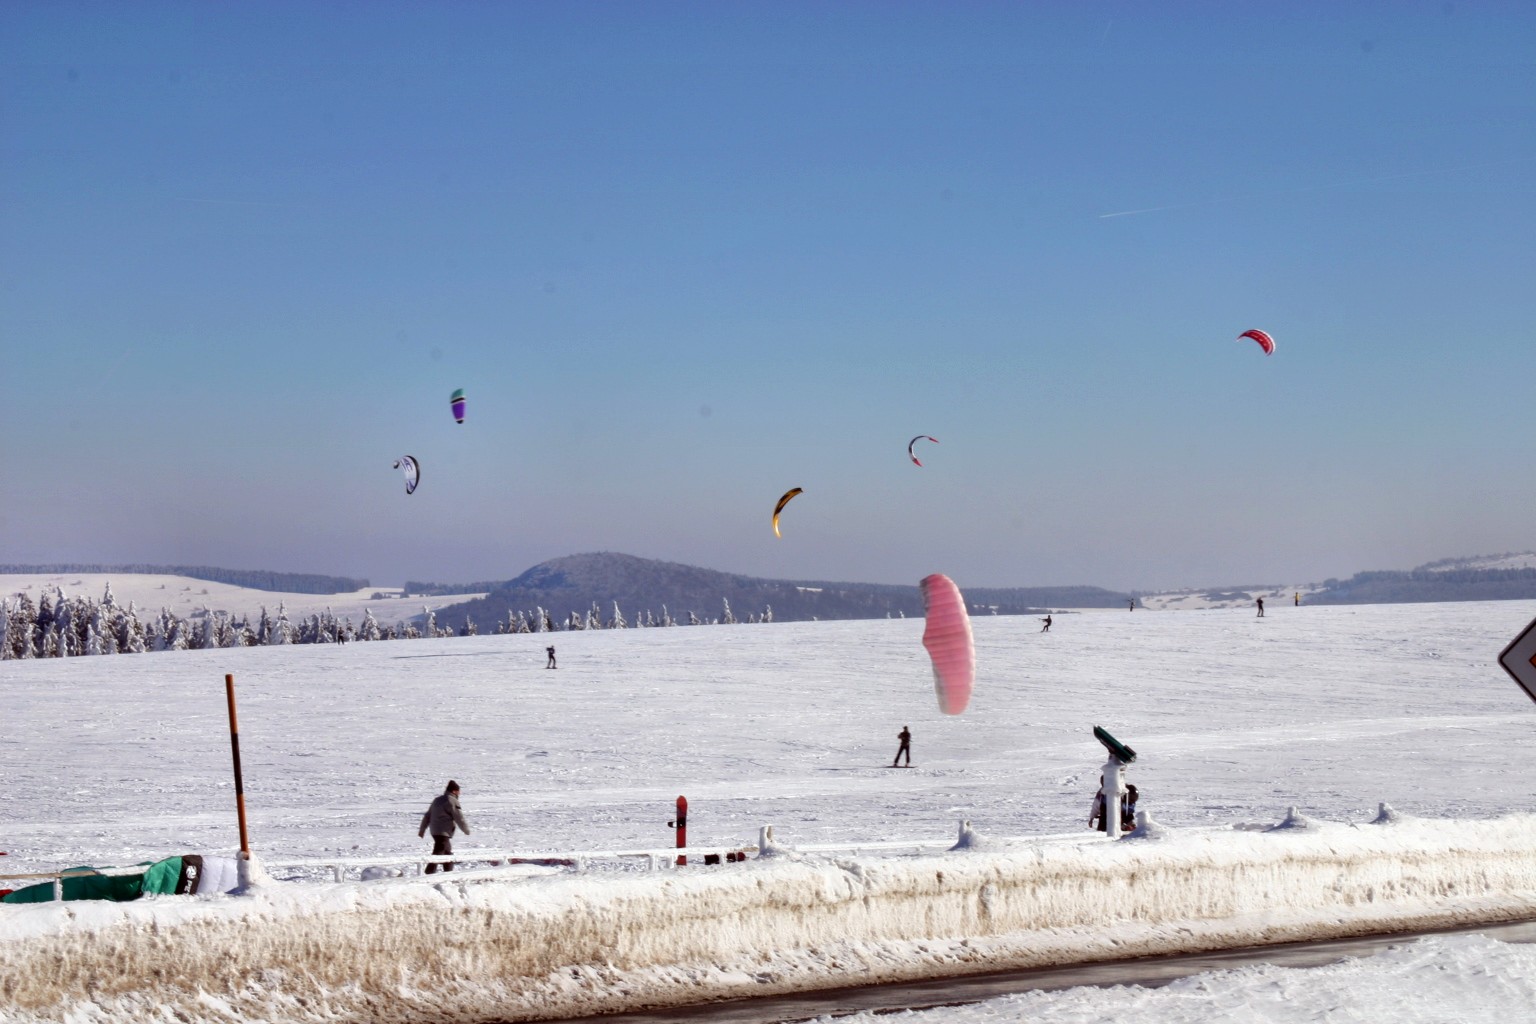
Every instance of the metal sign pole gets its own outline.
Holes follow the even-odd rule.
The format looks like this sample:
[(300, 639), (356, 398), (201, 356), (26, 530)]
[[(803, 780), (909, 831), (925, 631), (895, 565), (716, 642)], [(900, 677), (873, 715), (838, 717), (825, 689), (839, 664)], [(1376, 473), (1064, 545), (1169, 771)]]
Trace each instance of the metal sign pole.
[(249, 860), (250, 855), (243, 787), (234, 686), (232, 674), (226, 674), (225, 679), (233, 758), (233, 762), (241, 854), (242, 859)]

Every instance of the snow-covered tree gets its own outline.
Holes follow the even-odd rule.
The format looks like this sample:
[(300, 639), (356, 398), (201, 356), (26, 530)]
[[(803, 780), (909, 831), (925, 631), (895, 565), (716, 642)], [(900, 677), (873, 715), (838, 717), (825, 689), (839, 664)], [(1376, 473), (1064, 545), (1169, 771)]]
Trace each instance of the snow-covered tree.
[[(64, 657), (74, 656), (81, 653), (79, 644), (75, 635), (73, 603), (67, 600), (61, 600), (56, 610), (56, 623), (59, 635), (57, 656)], [(3, 651), (4, 644), (0, 641), (0, 651)]]
[(362, 624), (358, 631), (357, 638), (366, 641), (378, 640), (382, 638), (382, 632), (369, 607), (365, 609), (365, 616)]
[(139, 620), (135, 604), (131, 600), (126, 609), (116, 607), (112, 612), (110, 626), (117, 652), (124, 653), (133, 653), (136, 646), (143, 649), (143, 627)]
[(765, 611), (762, 617), (761, 621), (765, 623), (771, 623), (773, 620), (773, 612), (770, 604), (765, 606)]
[(34, 638), (36, 614), (36, 609), (28, 595), (23, 593), (19, 597), (10, 617), (9, 634), (11, 639), (12, 657), (16, 659), (31, 659), (35, 657)]
[(136, 616), (132, 618), (129, 633), (128, 646), (123, 649), (123, 653), (146, 653), (148, 649), (144, 627), (141, 621)]
[(615, 599), (613, 606), (613, 616), (610, 628), (623, 629), (627, 628), (627, 624), (621, 611), (618, 603)]
[(45, 588), (39, 598), (34, 623), (36, 633), (41, 643), (45, 643), (47, 634), (53, 629), (55, 622), (55, 612), (53, 602), (50, 598), (49, 593)]
[(729, 603), (728, 598), (723, 598), (723, 612), (720, 621), (723, 624), (736, 624), (737, 620), (732, 613)]
[(174, 651), (187, 650), (193, 639), (185, 621), (176, 616), (170, 616), (170, 628), (166, 637), (166, 649)]

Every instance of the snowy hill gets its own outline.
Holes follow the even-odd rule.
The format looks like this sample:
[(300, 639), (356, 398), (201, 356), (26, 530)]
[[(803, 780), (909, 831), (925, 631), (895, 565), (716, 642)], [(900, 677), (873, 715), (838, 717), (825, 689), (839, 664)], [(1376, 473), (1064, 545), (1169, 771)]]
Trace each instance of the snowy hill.
[[(592, 609), (604, 620), (612, 619), (615, 604), (630, 623), (665, 612), (679, 621), (722, 619), (728, 604), (733, 616), (743, 621), (764, 616), (771, 607), (773, 621), (860, 619), (923, 615), (923, 601), (916, 581), (909, 585), (760, 578), (609, 552), (564, 556), (541, 563), (475, 601), (445, 609), (442, 618), (453, 623), (468, 615), (483, 629), (512, 615), (544, 608), (557, 622)], [(1053, 608), (1124, 608), (1128, 595), (1091, 586), (1008, 588), (970, 587), (958, 580), (974, 614), (1026, 614)]]
[(325, 594), (267, 591), (179, 575), (108, 572), (57, 572), (0, 575), (0, 599), (26, 593), (35, 601), (44, 593), (62, 591), (68, 596), (86, 595), (101, 599), (110, 586), (115, 602), (152, 612), (165, 609), (182, 618), (195, 617), (204, 608), (238, 618), (256, 618), (263, 608), (275, 613), (281, 604), (294, 619), (331, 610), (336, 617), (360, 621), (369, 609), (378, 621), (388, 623), (407, 620), (422, 613), (423, 606), (435, 610), (479, 596), (474, 594), (404, 599), (401, 588), (366, 587), (350, 592)]
[(1444, 559), (1418, 566), (1415, 571), (1515, 570), (1536, 568), (1536, 552), (1528, 551), (1496, 555), (1476, 556)]
[(1171, 610), (1252, 607), (1259, 596), (1269, 605), (1293, 602), (1297, 594), (1307, 603), (1348, 604), (1536, 599), (1536, 551), (1446, 558), (1405, 571), (1364, 571), (1347, 580), (1330, 579), (1322, 583), (1273, 584), (1182, 589), (1137, 595), (1140, 603), (1151, 610)]
[(1361, 572), (1347, 580), (1328, 580), (1311, 599), (1313, 603), (1354, 604), (1500, 600), (1519, 600), (1536, 598), (1536, 554), (1523, 553), (1468, 559), (1447, 559), (1404, 572), (1390, 571)]

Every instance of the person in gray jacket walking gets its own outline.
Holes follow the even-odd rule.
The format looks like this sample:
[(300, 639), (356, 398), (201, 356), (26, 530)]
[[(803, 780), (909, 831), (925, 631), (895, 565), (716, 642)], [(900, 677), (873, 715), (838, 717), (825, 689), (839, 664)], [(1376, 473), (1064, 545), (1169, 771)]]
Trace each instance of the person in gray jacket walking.
[[(460, 786), (455, 780), (449, 780), (443, 794), (434, 799), (421, 820), (418, 835), (423, 838), (430, 829), (434, 842), (432, 856), (452, 855), (451, 839), (456, 827), (469, 836), (470, 831), (459, 804)], [(435, 863), (429, 863), (426, 868), (426, 873), (434, 873), (439, 866)], [(442, 865), (444, 871), (452, 871), (454, 865), (450, 862)]]

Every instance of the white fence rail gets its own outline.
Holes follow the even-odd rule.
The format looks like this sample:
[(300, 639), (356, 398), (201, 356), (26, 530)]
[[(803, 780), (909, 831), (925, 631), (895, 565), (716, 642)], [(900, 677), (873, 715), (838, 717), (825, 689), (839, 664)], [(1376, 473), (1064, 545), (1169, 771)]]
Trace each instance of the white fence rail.
[[(730, 863), (758, 855), (765, 845), (772, 844), (772, 826), (764, 826), (759, 843), (701, 847), (571, 851), (469, 849), (448, 855), (410, 855), (387, 857), (337, 857), (260, 859), (261, 866), (268, 871), (307, 871), (329, 875), (334, 882), (343, 882), (352, 874), (360, 876), (370, 868), (382, 868), (396, 875), (426, 876), (427, 865), (473, 865), (480, 869), (527, 865), (564, 868), (582, 873), (602, 864), (622, 865), (637, 864), (647, 871), (678, 868), (685, 859), (688, 866)], [(819, 854), (925, 854), (954, 848), (955, 838), (930, 839), (800, 844), (779, 847), (787, 852)], [(73, 876), (143, 874), (145, 865), (87, 870), (0, 875), (0, 880), (53, 880), (53, 899), (62, 901), (62, 880)], [(1077, 832), (1004, 838), (990, 841), (1007, 844), (1047, 844), (1101, 840), (1103, 833)]]
[(570, 868), (578, 872), (590, 870), (596, 862), (643, 862), (647, 871), (676, 866), (678, 858), (687, 858), (689, 864), (703, 864), (712, 857), (722, 861), (742, 859), (757, 852), (757, 847), (750, 845), (557, 852), (546, 851), (470, 849), (443, 855), (349, 858), (317, 858), (262, 860), (262, 866), (269, 871), (278, 870), (317, 869), (330, 871), (335, 881), (344, 881), (349, 869), (361, 871), (371, 867), (414, 869), (416, 874), (425, 874), (427, 865), (477, 865), (495, 867), (506, 865), (528, 865)]

